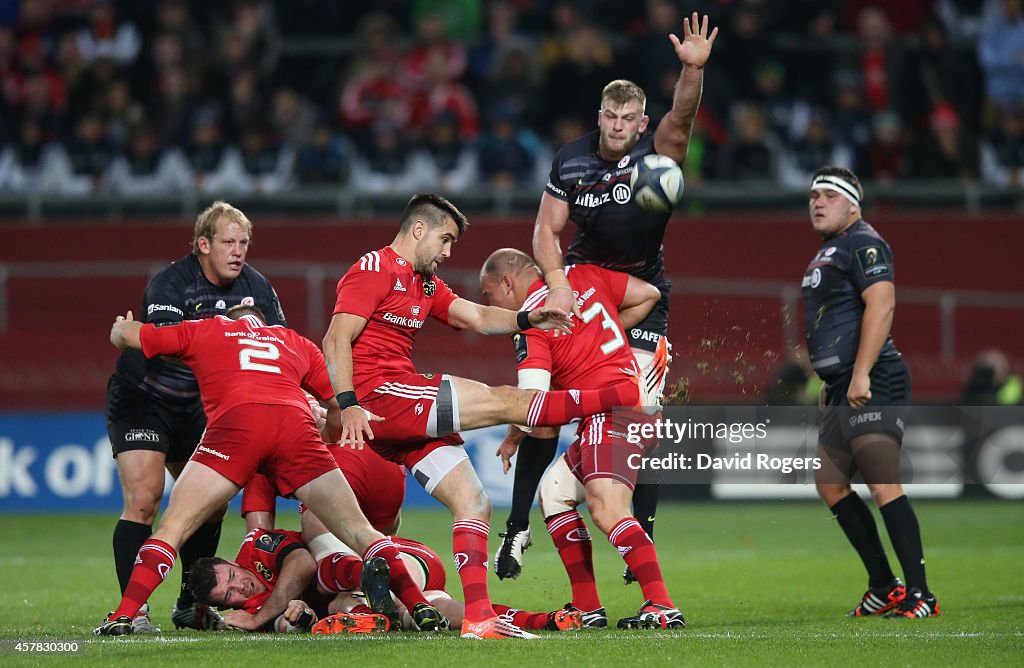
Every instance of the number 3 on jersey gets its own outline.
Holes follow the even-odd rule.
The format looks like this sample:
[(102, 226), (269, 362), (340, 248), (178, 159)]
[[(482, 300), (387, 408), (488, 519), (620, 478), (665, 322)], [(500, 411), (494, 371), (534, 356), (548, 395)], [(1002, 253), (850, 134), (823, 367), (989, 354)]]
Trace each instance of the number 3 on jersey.
[(603, 328), (612, 332), (613, 338), (600, 346), (601, 351), (606, 355), (616, 350), (625, 344), (625, 340), (619, 326), (609, 314), (602, 303), (596, 302), (592, 306), (582, 313), (582, 320), (586, 323), (590, 323), (599, 313), (601, 316), (601, 323)]
[(281, 374), (281, 369), (277, 366), (261, 363), (253, 360), (277, 360), (281, 355), (276, 345), (268, 342), (263, 342), (240, 338), (236, 341), (243, 346), (239, 353), (239, 361), (241, 370), (249, 370)]

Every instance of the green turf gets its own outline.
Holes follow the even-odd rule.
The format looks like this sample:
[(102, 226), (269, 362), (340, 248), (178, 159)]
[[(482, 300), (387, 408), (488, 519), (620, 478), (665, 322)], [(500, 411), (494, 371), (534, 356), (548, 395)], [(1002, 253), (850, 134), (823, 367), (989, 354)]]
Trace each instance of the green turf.
[[(118, 601), (109, 540), (115, 517), (89, 515), (0, 517), (0, 666), (29, 665), (196, 665), (239, 666), (316, 665), (475, 666), (708, 665), (1020, 665), (1024, 654), (1024, 507), (1018, 502), (979, 501), (919, 502), (915, 504), (923, 529), (930, 581), (944, 611), (940, 618), (918, 621), (844, 618), (864, 589), (865, 577), (853, 552), (823, 506), (805, 502), (752, 504), (712, 503), (663, 506), (658, 515), (656, 538), (669, 589), (688, 620), (687, 629), (675, 632), (623, 632), (611, 630), (545, 636), (538, 642), (474, 642), (458, 640), (453, 632), (436, 637), (407, 634), (368, 638), (274, 636), (168, 631), (158, 638), (92, 639), (89, 632)], [(534, 541), (523, 576), (516, 581), (491, 582), (492, 599), (518, 607), (544, 610), (562, 606), (569, 598), (567, 579), (538, 518), (534, 518)], [(611, 621), (634, 612), (641, 601), (640, 588), (621, 584), (622, 561), (605, 540), (594, 540), (599, 584)], [(407, 511), (403, 533), (424, 540), (445, 557), (450, 553), (450, 521), (443, 512)], [(75, 656), (16, 656), (5, 641), (17, 639), (83, 640), (82, 654)], [(176, 569), (153, 597), (154, 621), (166, 631), (179, 577)], [(225, 527), (220, 555), (231, 558), (243, 531), (234, 518)], [(458, 581), (449, 580), (449, 590), (458, 596)]]

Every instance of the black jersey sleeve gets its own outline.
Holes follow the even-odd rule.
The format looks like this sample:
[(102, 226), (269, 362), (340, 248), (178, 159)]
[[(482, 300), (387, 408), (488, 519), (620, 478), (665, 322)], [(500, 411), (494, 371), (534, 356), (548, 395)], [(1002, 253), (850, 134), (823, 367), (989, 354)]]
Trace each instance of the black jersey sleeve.
[(892, 253), (887, 243), (879, 237), (864, 235), (854, 235), (851, 240), (850, 251), (850, 278), (858, 293), (862, 292), (868, 287), (876, 283), (885, 281), (894, 282)]
[(268, 305), (264, 312), (269, 322), (266, 324), (273, 325), (287, 326), (286, 319), (280, 301), (276, 292), (268, 280), (267, 284), (268, 298)]
[(563, 182), (562, 171), (562, 165), (565, 158), (565, 149), (558, 152), (554, 157), (545, 190), (548, 194), (562, 201), (568, 201), (570, 186)]
[(152, 279), (144, 292), (141, 318), (143, 322), (161, 324), (179, 322), (185, 319), (185, 289), (179, 277), (180, 272), (174, 271), (172, 266), (159, 273)]
[(254, 297), (255, 305), (261, 309), (266, 317), (268, 325), (276, 325), (287, 326), (287, 322), (278, 296), (269, 280), (263, 274), (246, 264), (244, 271), (247, 276)]

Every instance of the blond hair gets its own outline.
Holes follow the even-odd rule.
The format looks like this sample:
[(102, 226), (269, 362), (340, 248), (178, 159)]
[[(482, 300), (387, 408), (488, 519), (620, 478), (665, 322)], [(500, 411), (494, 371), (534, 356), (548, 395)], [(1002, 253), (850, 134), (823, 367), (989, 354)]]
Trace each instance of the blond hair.
[(216, 201), (199, 214), (196, 220), (192, 248), (193, 255), (199, 255), (199, 239), (204, 237), (211, 243), (217, 231), (217, 224), (222, 217), (226, 218), (228, 223), (236, 223), (245, 230), (251, 242), (253, 234), (253, 224), (242, 211), (224, 201)]
[(612, 81), (605, 86), (602, 92), (601, 104), (603, 109), (607, 101), (619, 107), (634, 100), (639, 101), (642, 110), (645, 109), (646, 101), (646, 96), (642, 88), (633, 82), (625, 79), (620, 79)]

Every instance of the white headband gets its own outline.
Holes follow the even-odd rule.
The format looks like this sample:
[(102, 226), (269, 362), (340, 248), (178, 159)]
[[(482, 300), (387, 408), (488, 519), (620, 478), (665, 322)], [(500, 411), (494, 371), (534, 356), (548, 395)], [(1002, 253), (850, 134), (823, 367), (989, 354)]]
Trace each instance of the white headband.
[(857, 189), (849, 182), (837, 176), (822, 175), (815, 178), (811, 186), (811, 190), (818, 189), (828, 189), (839, 193), (856, 206), (860, 207), (860, 201)]

